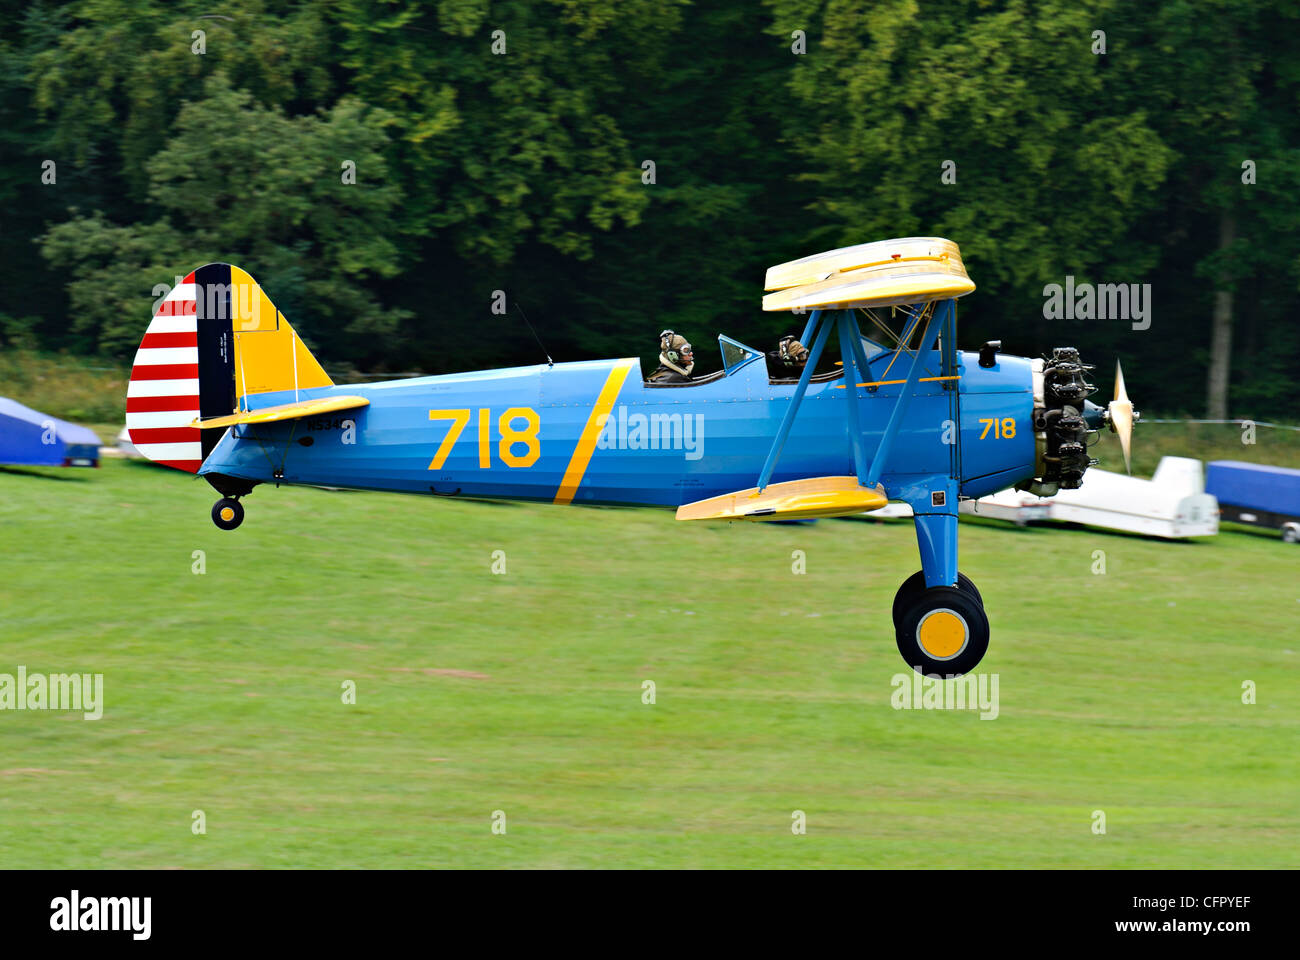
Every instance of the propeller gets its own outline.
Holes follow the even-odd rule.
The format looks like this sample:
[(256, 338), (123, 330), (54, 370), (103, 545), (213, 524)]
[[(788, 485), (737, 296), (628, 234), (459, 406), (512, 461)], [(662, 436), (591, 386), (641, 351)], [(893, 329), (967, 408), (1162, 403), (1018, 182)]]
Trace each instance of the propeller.
[(1114, 399), (1107, 405), (1106, 418), (1111, 430), (1118, 436), (1125, 462), (1126, 470), (1131, 475), (1131, 447), (1133, 424), (1140, 419), (1140, 413), (1134, 410), (1133, 405), (1127, 394), (1121, 366), (1118, 360), (1115, 384)]

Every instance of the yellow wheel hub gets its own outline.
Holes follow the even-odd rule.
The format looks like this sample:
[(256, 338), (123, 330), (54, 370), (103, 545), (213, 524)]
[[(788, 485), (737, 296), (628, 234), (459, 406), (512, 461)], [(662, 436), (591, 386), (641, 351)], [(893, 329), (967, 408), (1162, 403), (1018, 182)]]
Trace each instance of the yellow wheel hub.
[(223, 520), (229, 522), (234, 518), (235, 514), (234, 510), (229, 507), (225, 507), (220, 511), (220, 515)]
[(939, 609), (927, 613), (919, 622), (917, 628), (917, 640), (924, 652), (932, 658), (940, 660), (950, 659), (958, 654), (966, 645), (968, 638), (968, 631), (966, 623), (958, 614), (946, 609)]

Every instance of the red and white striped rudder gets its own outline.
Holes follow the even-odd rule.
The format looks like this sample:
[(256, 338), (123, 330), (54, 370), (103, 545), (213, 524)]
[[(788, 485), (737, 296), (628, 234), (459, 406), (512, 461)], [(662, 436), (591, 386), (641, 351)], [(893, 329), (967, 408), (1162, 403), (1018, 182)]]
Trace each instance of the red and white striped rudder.
[(197, 473), (203, 461), (200, 430), (189, 425), (200, 416), (199, 361), (195, 273), (191, 273), (164, 299), (151, 322), (136, 354), (131, 372), (126, 404), (126, 425), (132, 444), (148, 459), (176, 469)]

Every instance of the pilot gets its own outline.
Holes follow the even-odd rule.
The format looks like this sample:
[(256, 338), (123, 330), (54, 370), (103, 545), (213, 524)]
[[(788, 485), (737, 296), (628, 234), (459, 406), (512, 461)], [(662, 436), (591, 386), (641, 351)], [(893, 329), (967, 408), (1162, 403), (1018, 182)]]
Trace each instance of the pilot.
[(790, 377), (800, 375), (805, 367), (810, 352), (792, 335), (785, 335), (779, 342), (777, 350), (768, 354), (769, 367), (773, 375)]
[(651, 382), (668, 383), (690, 382), (694, 365), (692, 346), (685, 338), (671, 330), (664, 330), (660, 336), (660, 365), (648, 378)]

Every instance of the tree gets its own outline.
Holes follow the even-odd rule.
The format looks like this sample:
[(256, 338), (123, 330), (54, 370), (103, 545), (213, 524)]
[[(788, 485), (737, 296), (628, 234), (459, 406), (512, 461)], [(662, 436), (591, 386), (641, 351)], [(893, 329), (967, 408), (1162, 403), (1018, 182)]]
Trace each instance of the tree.
[[(141, 309), (159, 278), (174, 278), (209, 260), (225, 259), (247, 268), (308, 339), (332, 342), (334, 354), (366, 362), (386, 354), (405, 314), (381, 306), (365, 285), (369, 278), (396, 275), (400, 263), (391, 236), (391, 217), (402, 201), (401, 188), (388, 177), (383, 151), (390, 117), (346, 97), (320, 115), (293, 117), (254, 102), (249, 93), (232, 89), (221, 73), (207, 81), (202, 99), (183, 104), (168, 144), (146, 163), (150, 200), (163, 215), (148, 225), (114, 225), (101, 214), (79, 215), (48, 230), (42, 249), (53, 264), (68, 273), (76, 331), (93, 348), (120, 355), (137, 345), (146, 318)], [(356, 183), (344, 182), (343, 162), (355, 164)]]
[(923, 8), (914, 0), (839, 0), (822, 11), (813, 0), (770, 0), (780, 33), (800, 26), (810, 32), (810, 52), (791, 82), (806, 111), (794, 143), (810, 160), (819, 198), (813, 207), (828, 225), (817, 232), (822, 247), (884, 237), (934, 233), (957, 238), (988, 303), (1007, 298), (1041, 307), (1043, 286), (1113, 261), (1117, 249), (1140, 267), (1155, 262), (1155, 250), (1126, 242), (1126, 229), (1134, 217), (1158, 202), (1157, 189), (1172, 158), (1141, 109), (1118, 111), (1106, 96), (1103, 59), (1091, 53), (1094, 17), (1074, 2), (973, 2)]
[[(1251, 290), (1249, 311), (1266, 310), (1263, 320), (1273, 343), (1285, 343), (1292, 331), (1300, 252), (1300, 220), (1293, 200), (1300, 159), (1295, 103), (1300, 92), (1300, 72), (1295, 65), (1293, 36), (1300, 23), (1300, 9), (1261, 0), (1211, 0), (1201, 3), (1169, 2), (1119, 24), (1120, 43), (1126, 44), (1124, 93), (1130, 104), (1144, 103), (1160, 136), (1178, 155), (1165, 190), (1170, 209), (1163, 225), (1167, 250), (1186, 237), (1187, 251), (1200, 293), (1198, 312), (1210, 321), (1206, 352), (1205, 412), (1212, 420), (1229, 417), (1234, 352), (1241, 351), (1235, 335), (1242, 304), (1236, 293), (1245, 287)], [(1253, 367), (1237, 385), (1244, 396), (1260, 398)], [(1260, 357), (1263, 375), (1276, 366), (1276, 356)], [(1295, 374), (1293, 355), (1286, 358)]]

